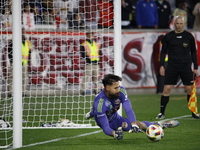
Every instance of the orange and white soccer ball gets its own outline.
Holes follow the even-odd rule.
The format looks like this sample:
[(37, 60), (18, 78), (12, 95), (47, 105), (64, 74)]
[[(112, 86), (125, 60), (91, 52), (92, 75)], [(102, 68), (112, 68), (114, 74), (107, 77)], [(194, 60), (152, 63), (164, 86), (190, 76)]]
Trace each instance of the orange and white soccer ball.
[(146, 134), (148, 138), (152, 141), (156, 141), (154, 142), (159, 141), (164, 137), (164, 130), (158, 125), (150, 125), (146, 130)]

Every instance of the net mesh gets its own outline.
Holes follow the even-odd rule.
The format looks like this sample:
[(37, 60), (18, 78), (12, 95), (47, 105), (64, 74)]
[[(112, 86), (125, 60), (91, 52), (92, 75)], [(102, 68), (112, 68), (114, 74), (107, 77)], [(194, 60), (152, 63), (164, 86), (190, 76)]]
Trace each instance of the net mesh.
[[(23, 66), (23, 85), (22, 89), (23, 107), (23, 127), (35, 128), (42, 127), (58, 127), (58, 124), (67, 118), (69, 121), (67, 127), (88, 127), (95, 126), (94, 120), (88, 120), (83, 116), (91, 109), (93, 100), (95, 95), (98, 91), (94, 91), (95, 87), (93, 83), (94, 76), (91, 76), (86, 84), (85, 94), (81, 93), (81, 86), (85, 73), (86, 64), (85, 59), (81, 56), (80, 49), (81, 44), (85, 41), (87, 32), (93, 32), (95, 41), (101, 45), (101, 54), (99, 64), (98, 82), (99, 84), (98, 90), (101, 90), (101, 79), (104, 73), (113, 73), (114, 56), (113, 45), (113, 3), (107, 0), (99, 1), (101, 0), (67, 0), (49, 0), (37, 1), (27, 0), (29, 1), (22, 0), (22, 25), (25, 30), (25, 39), (22, 43), (22, 50), (24, 44), (30, 48), (28, 63)], [(0, 47), (1, 51), (0, 68), (0, 88), (1, 92), (0, 111), (0, 117), (4, 119), (13, 126), (13, 117), (12, 77), (12, 63), (10, 60), (12, 53), (12, 4), (10, 0), (7, 1), (1, 1), (0, 23), (1, 29)], [(4, 147), (5, 145), (9, 146), (12, 142), (12, 129), (4, 129), (0, 127), (0, 146)]]

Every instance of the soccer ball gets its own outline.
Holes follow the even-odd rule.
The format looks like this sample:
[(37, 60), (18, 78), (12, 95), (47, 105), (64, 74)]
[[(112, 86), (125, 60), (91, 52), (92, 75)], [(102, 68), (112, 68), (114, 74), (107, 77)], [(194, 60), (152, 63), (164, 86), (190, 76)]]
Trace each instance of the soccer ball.
[(152, 141), (160, 141), (164, 136), (164, 130), (158, 125), (150, 125), (146, 130), (146, 134), (148, 138)]

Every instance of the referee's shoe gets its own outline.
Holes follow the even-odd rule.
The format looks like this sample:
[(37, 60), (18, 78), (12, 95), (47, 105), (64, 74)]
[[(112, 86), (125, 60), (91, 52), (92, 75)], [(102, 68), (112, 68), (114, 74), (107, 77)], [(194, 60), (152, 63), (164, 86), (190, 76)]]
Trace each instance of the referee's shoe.
[(157, 119), (164, 119), (166, 117), (161, 113), (159, 113), (156, 118)]
[(200, 119), (199, 115), (194, 115), (196, 114), (192, 113), (192, 118), (196, 119)]

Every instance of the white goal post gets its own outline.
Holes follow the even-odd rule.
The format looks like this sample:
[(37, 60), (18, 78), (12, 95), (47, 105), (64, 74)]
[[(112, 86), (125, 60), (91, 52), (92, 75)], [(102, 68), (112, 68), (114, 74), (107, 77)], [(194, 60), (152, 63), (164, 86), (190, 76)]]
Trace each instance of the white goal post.
[[(94, 86), (92, 77), (86, 84), (87, 89), (84, 95), (81, 94), (81, 85), (85, 70), (85, 60), (81, 57), (80, 50), (81, 43), (85, 41), (87, 32), (94, 31), (95, 41), (101, 44), (102, 55), (99, 65), (100, 67), (98, 79), (102, 89), (101, 80), (104, 74), (113, 73), (122, 76), (121, 61), (121, 0), (115, 0), (111, 2), (114, 16), (111, 20), (113, 24), (107, 27), (101, 25), (98, 27), (98, 20), (100, 20), (99, 5), (97, 0), (95, 4), (81, 6), (85, 10), (79, 12), (81, 16), (87, 27), (76, 29), (74, 22), (70, 28), (70, 23), (65, 27), (61, 26), (62, 20), (60, 14), (58, 5), (53, 5), (55, 9), (50, 15), (53, 19), (53, 24), (40, 22), (38, 23), (37, 13), (33, 10), (33, 16), (28, 16), (20, 9), (28, 5), (20, 5), (25, 1), (16, 0), (4, 5), (5, 8), (12, 6), (10, 11), (0, 14), (1, 38), (0, 39), (0, 66), (1, 72), (0, 77), (1, 87), (0, 118), (4, 119), (9, 125), (5, 127), (0, 126), (0, 148), (5, 148), (10, 147), (17, 148), (22, 147), (22, 128), (31, 129), (46, 128), (50, 129), (61, 128), (95, 128), (97, 127), (93, 119), (87, 120), (84, 116), (91, 108), (95, 94), (93, 91)], [(24, 82), (23, 80), (22, 55), (22, 28), (26, 29), (26, 40), (30, 42), (31, 51), (29, 57), (29, 62), (27, 67), (28, 73)], [(91, 9), (91, 13), (95, 12), (97, 16), (96, 20), (96, 24), (89, 24), (86, 15), (88, 15), (86, 7)], [(72, 12), (72, 14), (68, 11), (66, 20), (70, 20), (68, 16), (75, 16), (77, 12)], [(69, 6), (75, 8), (75, 4), (85, 0), (70, 0), (75, 3)], [(11, 64), (9, 55), (12, 48), (13, 54), (13, 61)], [(10, 20), (1, 19), (6, 17), (14, 19)], [(50, 0), (47, 6), (51, 6)], [(122, 114), (121, 109), (118, 113)], [(25, 81), (25, 90), (23, 85)], [(76, 7), (79, 11), (80, 7)], [(35, 22), (32, 24), (33, 18)], [(13, 73), (9, 73), (12, 69)], [(93, 28), (95, 25), (97, 28)]]

